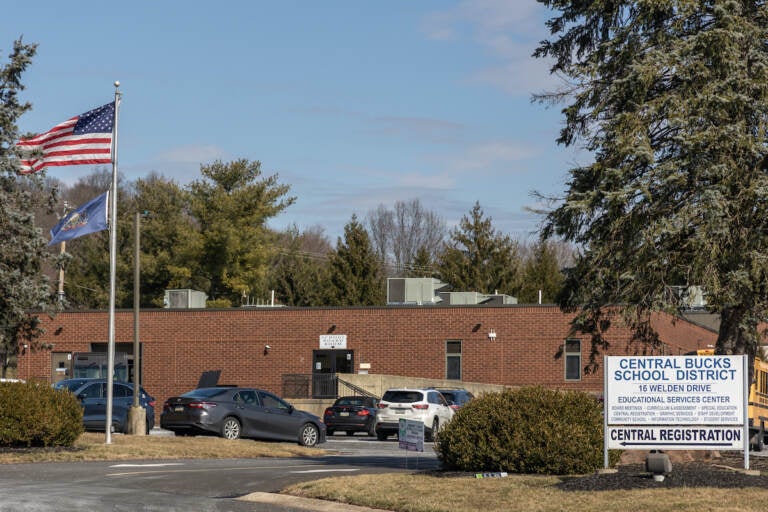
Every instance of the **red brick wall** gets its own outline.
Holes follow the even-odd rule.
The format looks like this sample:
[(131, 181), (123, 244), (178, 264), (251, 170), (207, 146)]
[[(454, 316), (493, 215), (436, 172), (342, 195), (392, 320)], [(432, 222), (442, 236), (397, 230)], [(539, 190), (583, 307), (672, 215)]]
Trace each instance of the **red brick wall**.
[[(444, 379), (445, 375), (445, 341), (462, 340), (462, 376), (465, 381), (509, 385), (539, 384), (562, 389), (602, 391), (602, 370), (573, 383), (564, 380), (564, 360), (554, 358), (568, 334), (571, 315), (564, 314), (555, 306), (487, 306), (332, 308), (264, 308), (217, 310), (144, 310), (140, 316), (140, 336), (143, 348), (144, 387), (161, 403), (168, 397), (195, 387), (203, 370), (222, 369), (220, 383), (258, 386), (281, 394), (282, 374), (308, 374), (312, 372), (313, 349), (319, 349), (319, 338), (334, 324), (333, 334), (347, 334), (347, 349), (354, 351), (355, 369), (363, 362), (371, 364), (370, 373)], [(103, 311), (91, 312), (65, 312), (52, 319), (44, 318), (46, 333), (42, 341), (54, 344), (54, 352), (88, 352), (94, 342), (105, 343), (108, 337), (108, 314)], [(715, 342), (716, 334), (684, 321), (673, 323), (667, 315), (658, 315), (655, 322), (665, 342), (671, 345), (667, 353), (679, 353)], [(22, 357), (19, 362), (19, 377), (51, 380), (51, 356), (47, 351)], [(115, 317), (116, 343), (133, 343), (133, 311), (117, 311)], [(627, 345), (628, 331), (614, 326), (609, 333), (612, 343), (611, 354), (635, 353)], [(587, 338), (582, 338), (582, 362), (586, 364), (590, 346)], [(496, 340), (490, 341), (487, 334), (492, 328), (496, 333)], [(271, 344), (271, 350), (265, 355), (264, 344)]]

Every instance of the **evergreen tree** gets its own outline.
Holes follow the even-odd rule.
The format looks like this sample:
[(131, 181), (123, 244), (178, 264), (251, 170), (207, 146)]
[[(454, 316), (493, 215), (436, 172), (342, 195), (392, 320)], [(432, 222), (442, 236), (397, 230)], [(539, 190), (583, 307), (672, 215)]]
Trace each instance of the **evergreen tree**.
[[(136, 180), (134, 196), (124, 218), (131, 225), (126, 227), (131, 235), (127, 241), (134, 247), (136, 212), (140, 214), (140, 266), (141, 274), (140, 305), (144, 307), (151, 306), (162, 307), (165, 289), (186, 288), (201, 290), (204, 283), (198, 283), (188, 271), (187, 263), (193, 255), (190, 251), (195, 231), (194, 222), (189, 213), (189, 193), (175, 182), (155, 173), (151, 173), (147, 178)], [(131, 256), (130, 261), (131, 273), (135, 264)], [(129, 254), (134, 255), (134, 249)]]
[(46, 248), (47, 241), (35, 223), (34, 210), (40, 206), (40, 201), (44, 199), (48, 209), (52, 208), (55, 200), (55, 190), (48, 194), (36, 193), (43, 190), (43, 177), (39, 175), (21, 176), (17, 175), (18, 163), (14, 148), (19, 136), (16, 123), (19, 117), (30, 109), (30, 105), (19, 101), (18, 94), (24, 88), (20, 77), (30, 63), (37, 47), (17, 40), (6, 64), (0, 66), (0, 235), (0, 341), (0, 362), (2, 377), (6, 377), (8, 369), (15, 367), (19, 353), (26, 348), (33, 351), (45, 348), (38, 341), (42, 332), (38, 314), (42, 311), (53, 312), (53, 297), (48, 279), (43, 272), (43, 265), (49, 254)]
[(498, 293), (514, 295), (519, 287), (520, 260), (517, 243), (507, 235), (503, 235), (492, 227), (492, 218), (485, 216), (480, 204), (476, 202), (468, 216), (464, 214), (458, 227), (450, 231), (450, 240), (446, 245), (437, 263), (437, 271), (441, 280), (451, 285), (454, 291), (472, 291), (489, 294)]
[(539, 295), (541, 291), (541, 304), (553, 303), (558, 295), (564, 279), (553, 243), (548, 241), (539, 241), (534, 246), (532, 251), (524, 261), (522, 273), (522, 281), (517, 298), (519, 303), (539, 303)]
[[(768, 61), (768, 7), (762, 0), (638, 1), (586, 2), (538, 0), (559, 13), (547, 22), (553, 37), (539, 46), (535, 56), (555, 58), (551, 71), (566, 78), (573, 88), (539, 98), (544, 101), (567, 101), (564, 126), (557, 142), (567, 146), (580, 144), (593, 153), (593, 162), (571, 169), (566, 195), (547, 216), (543, 236), (559, 236), (583, 248), (575, 267), (568, 270), (560, 303), (564, 309), (578, 312), (573, 328), (593, 334), (593, 357), (611, 343), (603, 334), (613, 319), (611, 305), (622, 304), (623, 322), (634, 330), (636, 339), (653, 345), (659, 338), (650, 326), (652, 311), (677, 312), (681, 298), (669, 292), (670, 286), (703, 286), (709, 311), (720, 314), (721, 322), (716, 352), (755, 354), (760, 337), (757, 326), (768, 319)], [(596, 356), (591, 358), (590, 368), (595, 369)]]
[(280, 235), (277, 243), (278, 251), (273, 262), (270, 274), (270, 287), (283, 304), (290, 306), (305, 307), (326, 305), (328, 274), (328, 257), (332, 250), (331, 245), (322, 234), (322, 228), (313, 229), (300, 233), (294, 224), (284, 233)]
[(188, 251), (190, 261), (186, 270), (190, 276), (201, 276), (210, 284), (203, 290), (220, 306), (238, 305), (256, 296), (265, 294), (268, 265), (274, 250), (274, 234), (266, 225), (267, 221), (295, 202), (295, 197), (285, 197), (291, 187), (278, 183), (278, 175), (262, 177), (260, 163), (241, 159), (226, 164), (219, 161), (201, 167), (202, 179), (194, 181), (190, 186), (191, 202), (190, 210), (199, 230), (196, 239), (189, 241), (193, 250)]
[(436, 277), (435, 264), (431, 251), (424, 246), (422, 246), (417, 251), (413, 260), (410, 265), (405, 269), (405, 277), (421, 278), (428, 277)]
[(338, 239), (336, 251), (331, 254), (329, 284), (329, 305), (348, 306), (384, 305), (385, 300), (385, 287), (383, 279), (381, 263), (374, 250), (367, 232), (354, 214), (344, 229), (344, 240)]
[[(109, 230), (105, 230), (67, 241), (65, 245), (66, 254), (60, 259), (64, 268), (64, 299), (63, 306), (69, 309), (103, 309), (108, 307), (109, 299), (110, 270), (109, 265)], [(129, 216), (131, 209), (129, 201), (130, 193), (122, 176), (118, 176), (118, 242), (115, 297), (117, 307), (131, 307), (132, 275), (129, 258), (133, 251), (129, 238), (131, 232)], [(62, 189), (61, 195), (71, 209), (79, 206), (110, 189), (112, 178), (110, 169), (104, 168), (83, 176), (73, 185)], [(45, 225), (46, 232), (52, 227)], [(61, 245), (56, 245), (55, 250), (59, 250)]]

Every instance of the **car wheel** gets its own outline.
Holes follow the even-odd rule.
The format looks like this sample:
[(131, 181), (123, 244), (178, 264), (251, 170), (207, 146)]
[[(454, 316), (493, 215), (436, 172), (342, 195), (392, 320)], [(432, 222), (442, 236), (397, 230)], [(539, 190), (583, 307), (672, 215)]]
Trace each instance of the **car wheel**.
[(377, 431), (376, 434), (377, 440), (381, 441), (385, 441), (386, 440), (388, 436), (385, 432)]
[(346, 430), (346, 435), (349, 436), (353, 436), (355, 433), (355, 431), (348, 430), (347, 432)]
[(234, 417), (230, 417), (226, 417), (222, 425), (221, 432), (222, 437), (230, 440), (234, 440), (240, 438), (241, 432), (241, 425), (239, 421)]
[(308, 423), (301, 428), (299, 440), (299, 444), (304, 446), (311, 447), (315, 446), (319, 440), (319, 430), (314, 424)]

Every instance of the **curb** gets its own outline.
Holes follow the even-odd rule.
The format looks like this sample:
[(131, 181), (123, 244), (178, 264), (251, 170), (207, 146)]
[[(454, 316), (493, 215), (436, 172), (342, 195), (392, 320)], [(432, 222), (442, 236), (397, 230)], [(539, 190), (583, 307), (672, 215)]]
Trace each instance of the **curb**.
[(319, 512), (354, 512), (377, 511), (383, 510), (335, 502), (313, 499), (281, 494), (262, 492), (254, 492), (235, 499), (242, 501), (254, 502), (289, 507), (296, 509)]

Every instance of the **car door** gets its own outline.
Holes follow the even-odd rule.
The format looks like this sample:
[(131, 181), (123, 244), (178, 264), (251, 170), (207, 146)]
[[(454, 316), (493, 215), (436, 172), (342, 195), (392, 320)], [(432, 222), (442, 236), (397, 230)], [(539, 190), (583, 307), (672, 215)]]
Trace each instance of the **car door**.
[(294, 413), (294, 408), (286, 402), (274, 395), (268, 392), (259, 390), (258, 395), (262, 413), (259, 417), (259, 430), (265, 438), (293, 441), (298, 439), (298, 434), (300, 426), (304, 423), (305, 418), (299, 414)]
[(113, 423), (115, 424), (118, 431), (125, 431), (128, 416), (128, 412), (133, 403), (133, 392), (131, 387), (120, 383), (113, 383), (113, 413), (112, 411)]
[(447, 424), (453, 418), (453, 411), (444, 396), (440, 393), (432, 390), (430, 393), (429, 401), (437, 406), (437, 414), (441, 425)]
[(86, 429), (93, 430), (102, 430), (105, 428), (106, 414), (106, 383), (100, 382), (94, 382), (86, 385), (78, 390), (76, 395), (83, 408), (83, 424)]
[(244, 389), (237, 392), (232, 399), (234, 408), (241, 420), (242, 436), (247, 437), (265, 437), (260, 431), (261, 425), (264, 421), (263, 417), (265, 414), (260, 405), (258, 395), (255, 389)]

